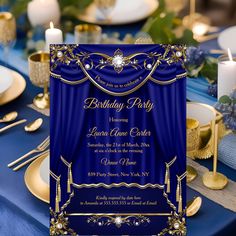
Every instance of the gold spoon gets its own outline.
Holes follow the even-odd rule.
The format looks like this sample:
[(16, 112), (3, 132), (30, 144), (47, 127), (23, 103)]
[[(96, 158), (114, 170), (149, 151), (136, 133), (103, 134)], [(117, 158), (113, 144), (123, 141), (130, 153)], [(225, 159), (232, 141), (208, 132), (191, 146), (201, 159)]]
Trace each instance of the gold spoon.
[(41, 118), (39, 118), (34, 121), (26, 125), (24, 128), (26, 132), (34, 132), (40, 128), (43, 122), (43, 119)]
[(18, 114), (16, 111), (12, 111), (14, 112), (11, 112), (5, 115), (5, 117), (4, 115), (2, 119), (0, 119), (0, 123), (4, 123), (13, 121), (17, 118)]
[(20, 120), (15, 122), (0, 129), (0, 133), (1, 133), (11, 128), (26, 122), (28, 120), (24, 119), (22, 120)]
[(199, 210), (202, 204), (202, 199), (201, 197), (197, 197), (187, 203), (187, 207), (186, 214), (189, 218), (190, 217), (196, 214)]

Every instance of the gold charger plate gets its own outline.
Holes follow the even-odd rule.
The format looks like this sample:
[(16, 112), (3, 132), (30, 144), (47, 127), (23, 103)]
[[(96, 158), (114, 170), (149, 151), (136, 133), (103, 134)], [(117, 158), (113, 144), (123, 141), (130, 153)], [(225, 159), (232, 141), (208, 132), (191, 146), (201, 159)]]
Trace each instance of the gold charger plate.
[(26, 87), (26, 82), (22, 75), (21, 76), (18, 72), (11, 70), (13, 77), (13, 82), (10, 88), (0, 96), (0, 106), (12, 101), (21, 95), (24, 91)]
[(49, 185), (43, 181), (40, 175), (40, 167), (42, 162), (48, 155), (49, 154), (45, 154), (31, 163), (26, 170), (24, 178), (25, 179), (25, 183), (28, 189), (34, 196), (43, 201), (47, 203), (49, 203)]

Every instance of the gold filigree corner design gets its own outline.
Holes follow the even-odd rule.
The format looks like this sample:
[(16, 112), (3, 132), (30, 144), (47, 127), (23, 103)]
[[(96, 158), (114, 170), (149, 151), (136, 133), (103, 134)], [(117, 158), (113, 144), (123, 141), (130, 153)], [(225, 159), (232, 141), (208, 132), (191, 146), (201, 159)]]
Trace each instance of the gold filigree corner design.
[(163, 55), (163, 59), (169, 64), (176, 63), (180, 62), (181, 63), (183, 67), (185, 67), (184, 64), (185, 64), (187, 59), (186, 50), (187, 49), (186, 45), (172, 45), (166, 44), (168, 45), (163, 44), (161, 45), (165, 50), (165, 51)]
[(134, 216), (128, 216), (124, 217), (117, 215), (119, 216), (108, 216), (104, 215), (98, 216), (94, 215), (96, 216), (92, 216), (87, 219), (87, 223), (100, 226), (100, 227), (105, 226), (114, 225), (118, 228), (119, 228), (123, 225), (132, 226), (136, 226), (136, 227), (141, 225), (146, 226), (151, 222), (149, 218), (145, 216), (140, 215)]
[(173, 212), (172, 216), (168, 217), (168, 221), (167, 224), (168, 224), (167, 228), (163, 229), (158, 235), (159, 236), (169, 235), (180, 236), (186, 236), (187, 231), (186, 226), (186, 220), (184, 216), (185, 215), (185, 211), (179, 214), (175, 212)]
[(50, 208), (50, 213), (51, 217), (50, 222), (50, 236), (54, 236), (67, 235), (76, 236), (78, 235), (74, 230), (69, 227), (69, 219), (66, 215), (66, 212), (63, 211), (58, 214), (51, 209), (53, 208)]
[(69, 65), (72, 60), (75, 60), (75, 55), (74, 50), (79, 46), (78, 44), (72, 45), (53, 45), (50, 47), (51, 65), (51, 71), (52, 71), (57, 68), (58, 65), (60, 64), (64, 64)]

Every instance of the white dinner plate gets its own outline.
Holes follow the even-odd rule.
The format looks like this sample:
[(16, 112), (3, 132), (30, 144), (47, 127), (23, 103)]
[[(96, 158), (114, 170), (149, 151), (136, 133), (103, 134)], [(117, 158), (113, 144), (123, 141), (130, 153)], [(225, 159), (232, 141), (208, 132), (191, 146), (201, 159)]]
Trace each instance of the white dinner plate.
[(50, 185), (49, 170), (49, 164), (50, 160), (49, 155), (41, 162), (40, 167), (40, 174), (41, 178), (46, 184)]
[(0, 66), (0, 96), (10, 88), (13, 82), (13, 77), (11, 71), (7, 68), (3, 66)]
[(78, 19), (89, 23), (104, 25), (108, 24), (111, 25), (116, 25), (133, 23), (139, 21), (148, 17), (149, 16), (158, 8), (159, 4), (158, 0), (117, 0), (117, 2), (111, 14), (111, 20), (108, 22), (100, 19), (104, 18), (97, 8), (95, 4), (96, 3), (93, 3), (86, 9), (84, 13), (78, 16)]
[(215, 119), (217, 114), (215, 109), (211, 106), (205, 104), (190, 102), (188, 102), (187, 105), (187, 117), (189, 118), (193, 118), (198, 120), (200, 124), (201, 127), (209, 125), (211, 121)]
[(221, 48), (222, 49), (226, 51), (227, 51), (228, 47), (234, 55), (235, 53), (236, 55), (236, 26), (235, 26), (228, 28), (222, 32), (220, 34), (218, 38), (218, 43)]

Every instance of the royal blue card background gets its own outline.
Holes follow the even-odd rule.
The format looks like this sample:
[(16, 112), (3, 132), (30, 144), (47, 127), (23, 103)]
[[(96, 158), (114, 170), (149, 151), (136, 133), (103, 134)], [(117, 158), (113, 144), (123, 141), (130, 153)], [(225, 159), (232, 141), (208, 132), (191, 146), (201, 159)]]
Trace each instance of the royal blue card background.
[[(185, 80), (184, 76), (171, 83), (167, 83), (185, 72), (181, 60), (168, 63), (175, 53), (174, 49), (164, 56), (168, 47), (161, 45), (71, 45), (67, 46), (55, 45), (51, 52), (52, 60), (51, 93), (51, 170), (61, 178), (62, 197), (61, 206), (68, 201), (69, 195), (66, 191), (68, 168), (60, 159), (61, 154), (67, 161), (72, 163), (73, 183), (78, 185), (103, 183), (109, 185), (115, 183), (136, 183), (140, 185), (151, 184), (157, 184), (164, 185), (164, 181), (166, 168), (165, 163), (170, 161), (177, 155), (177, 160), (170, 169), (171, 191), (168, 195), (169, 200), (176, 206), (176, 175), (182, 175), (186, 170), (186, 163), (185, 149), (186, 133), (185, 129), (186, 119), (186, 101)], [(173, 211), (163, 194), (163, 190), (156, 188), (141, 189), (134, 187), (123, 187), (106, 188), (102, 187), (90, 188), (73, 188), (75, 195), (66, 209), (67, 213), (168, 213)], [(118, 228), (113, 224), (106, 226), (92, 225), (87, 222), (89, 216), (70, 216), (69, 219), (71, 228), (81, 235), (87, 234), (112, 235), (131, 234), (138, 235), (157, 234), (163, 229), (167, 227), (167, 216), (150, 216), (150, 223), (137, 226), (129, 226), (125, 224)], [(144, 200), (155, 201), (159, 203), (155, 206), (128, 206), (116, 205), (88, 206), (80, 205), (81, 201), (93, 201), (95, 197), (104, 195), (109, 196), (126, 196), (133, 195), (140, 196)], [(123, 109), (119, 112), (114, 109), (84, 109), (85, 99), (93, 97), (99, 100), (126, 104), (129, 98), (139, 98), (143, 102), (151, 101), (155, 107), (149, 112), (142, 108)], [(116, 143), (120, 144), (127, 143), (148, 143), (150, 148), (141, 147), (137, 148), (141, 153), (120, 153), (94, 152), (95, 148), (88, 148), (88, 143)], [(115, 127), (127, 132), (131, 127), (137, 127), (141, 130), (147, 130), (151, 132), (151, 136), (143, 137), (87, 137), (89, 130), (95, 126), (100, 130), (108, 131)], [(110, 65), (100, 68), (101, 58), (108, 59), (102, 55), (113, 57), (118, 48), (124, 57), (139, 53), (136, 57), (132, 58), (137, 60), (137, 69), (129, 63), (123, 67), (123, 71), (119, 72), (114, 70), (114, 66)], [(106, 166), (99, 163), (103, 157), (113, 161), (118, 160), (123, 157), (138, 162), (133, 166)], [(147, 177), (131, 176), (126, 177), (118, 176), (112, 177), (88, 176), (88, 172), (101, 173), (132, 173), (150, 172)], [(51, 179), (51, 206), (54, 210), (55, 202), (55, 181)], [(129, 122), (109, 122), (109, 117), (120, 119), (127, 118)], [(185, 180), (182, 185), (183, 195), (183, 204), (185, 207)], [(151, 53), (157, 53), (154, 57), (147, 57)], [(146, 64), (151, 64), (153, 68), (147, 69)], [(63, 57), (58, 57), (58, 51), (63, 53)], [(100, 148), (104, 151), (107, 148)]]

